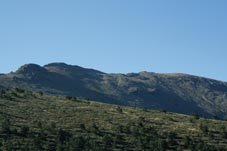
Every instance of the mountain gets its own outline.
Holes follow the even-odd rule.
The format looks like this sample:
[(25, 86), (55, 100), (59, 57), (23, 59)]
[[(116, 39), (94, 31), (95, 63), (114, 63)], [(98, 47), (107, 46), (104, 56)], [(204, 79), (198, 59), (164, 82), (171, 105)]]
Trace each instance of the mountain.
[(19, 68), (16, 72), (12, 72), (8, 74), (0, 75), (0, 85), (3, 87), (16, 87), (34, 91), (42, 91), (45, 93), (52, 95), (57, 95), (74, 96), (80, 98), (85, 98), (101, 102), (133, 106), (145, 108), (158, 109), (187, 114), (196, 114), (209, 117), (227, 118), (227, 83), (225, 82), (205, 78), (186, 74), (162, 74), (150, 72), (146, 72), (123, 74), (110, 74), (91, 69), (82, 68), (78, 66), (68, 65), (64, 63), (53, 63), (41, 66), (34, 64), (26, 64)]
[(36, 151), (72, 151), (76, 150), (81, 151), (123, 151), (121, 150), (130, 151), (184, 151), (227, 151), (227, 122), (215, 120), (200, 118), (196, 116), (191, 116), (167, 112), (144, 109), (121, 106), (107, 104), (75, 98), (71, 98), (60, 96), (50, 96), (21, 89), (16, 88), (0, 91), (0, 150), (5, 151), (23, 151), (27, 150)]

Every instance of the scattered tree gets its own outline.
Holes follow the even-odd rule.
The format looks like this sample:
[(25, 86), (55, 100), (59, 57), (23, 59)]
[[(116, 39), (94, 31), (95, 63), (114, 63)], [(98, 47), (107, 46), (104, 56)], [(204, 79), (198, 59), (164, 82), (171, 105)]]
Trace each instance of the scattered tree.
[(11, 124), (9, 119), (5, 117), (3, 120), (1, 127), (3, 133), (8, 133), (6, 134), (10, 133), (10, 130)]
[(118, 113), (123, 113), (123, 109), (119, 106), (118, 107), (117, 105), (116, 110)]
[(200, 129), (203, 133), (207, 134), (209, 130), (208, 126), (203, 124), (200, 124)]
[(21, 135), (25, 137), (28, 136), (29, 132), (29, 127), (27, 126), (22, 126), (20, 131)]

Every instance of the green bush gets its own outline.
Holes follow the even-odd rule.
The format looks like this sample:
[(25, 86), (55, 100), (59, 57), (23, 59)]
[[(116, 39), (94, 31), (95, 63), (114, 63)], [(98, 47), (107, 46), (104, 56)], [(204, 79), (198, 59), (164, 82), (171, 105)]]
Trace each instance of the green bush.
[(28, 136), (29, 132), (29, 127), (27, 126), (23, 126), (22, 128), (21, 126), (20, 134), (25, 137), (26, 136)]
[(1, 126), (2, 132), (5, 133), (9, 134), (10, 133), (10, 129), (11, 125), (10, 120), (8, 118), (4, 118)]
[(200, 129), (203, 133), (207, 134), (209, 130), (208, 126), (204, 124), (200, 124)]

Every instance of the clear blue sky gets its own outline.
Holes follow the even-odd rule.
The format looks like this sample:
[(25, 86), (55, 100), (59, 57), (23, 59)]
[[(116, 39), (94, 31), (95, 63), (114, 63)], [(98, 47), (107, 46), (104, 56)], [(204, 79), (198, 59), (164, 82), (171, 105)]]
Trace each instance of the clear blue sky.
[(32, 0), (1, 0), (0, 5), (0, 72), (5, 73), (16, 69), (21, 65), (27, 63), (36, 63), (42, 65), (52, 62), (64, 62), (85, 67), (94, 68), (106, 72), (136, 72), (145, 70), (155, 72), (180, 72), (198, 75), (227, 81), (227, 0), (95, 0)]

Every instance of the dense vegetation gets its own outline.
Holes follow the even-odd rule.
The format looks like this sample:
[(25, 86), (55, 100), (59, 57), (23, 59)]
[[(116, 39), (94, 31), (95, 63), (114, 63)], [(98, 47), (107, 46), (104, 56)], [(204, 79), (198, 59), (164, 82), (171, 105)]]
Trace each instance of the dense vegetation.
[(170, 150), (195, 150), (210, 151), (227, 150), (227, 122), (223, 121), (203, 119), (196, 116), (190, 116), (162, 111), (158, 111), (135, 108), (97, 103), (73, 97), (51, 96), (44, 95), (42, 92), (36, 93), (16, 88), (8, 90), (1, 90), (0, 95), (0, 150), (30, 150), (35, 151), (41, 150), (56, 151), (91, 150), (155, 150), (159, 151)]

